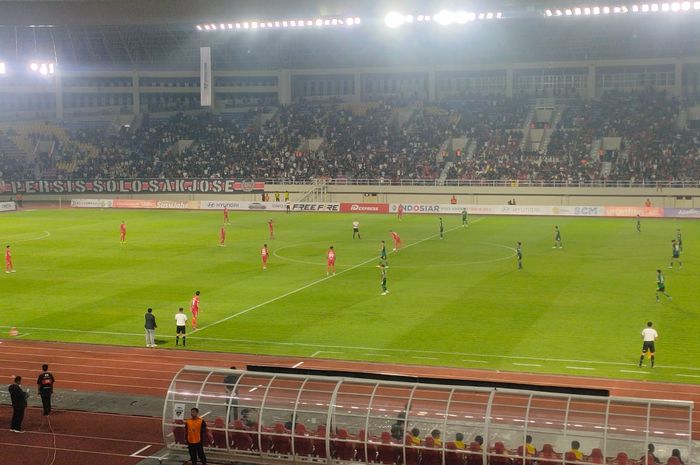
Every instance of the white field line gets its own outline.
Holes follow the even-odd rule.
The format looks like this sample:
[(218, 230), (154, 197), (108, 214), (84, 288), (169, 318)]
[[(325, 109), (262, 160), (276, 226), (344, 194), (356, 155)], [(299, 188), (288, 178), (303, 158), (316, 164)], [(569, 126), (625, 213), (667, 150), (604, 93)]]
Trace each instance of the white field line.
[(8, 242), (12, 244), (25, 242), (45, 239), (51, 236), (51, 233), (48, 231), (42, 231), (41, 235), (37, 237), (24, 239), (14, 240), (6, 238), (0, 238), (1, 242)]
[(519, 363), (513, 362), (512, 365), (521, 366), (535, 367), (539, 367), (543, 366), (541, 364), (525, 363)]
[(642, 374), (644, 375), (649, 374), (645, 371), (633, 370), (626, 370), (621, 369), (619, 372), (626, 373)]
[(135, 457), (139, 455), (142, 452), (151, 447), (151, 445), (148, 445), (140, 449), (132, 454), (130, 454), (131, 457)]
[(297, 368), (303, 364), (305, 362), (301, 361), (303, 362), (299, 362), (293, 365), (292, 368)]
[(595, 369), (596, 368), (586, 367), (570, 366), (566, 366), (567, 369), (579, 370), (583, 370), (594, 371)]
[[(254, 310), (260, 308), (289, 296), (300, 292), (321, 283), (334, 278), (377, 260), (376, 255), (371, 258), (360, 263), (352, 266), (333, 275), (327, 276), (295, 289), (245, 309), (201, 327), (191, 333), (194, 334), (225, 322)], [(441, 236), (437, 233), (420, 240), (407, 245), (400, 250), (404, 250), (429, 240)], [(461, 225), (445, 230), (446, 233), (454, 230), (461, 229)]]
[[(630, 362), (616, 362), (554, 358), (519, 356), (492, 354), (409, 349), (379, 348), (373, 347), (319, 344), (260, 340), (252, 340), (206, 337), (197, 337), (196, 339), (207, 341), (233, 343), (249, 345), (273, 345), (327, 349), (342, 349), (344, 353), (350, 351), (359, 351), (364, 350), (369, 351), (390, 352), (398, 354), (432, 354), (448, 356), (457, 356), (478, 357), (507, 360), (523, 360), (562, 363), (581, 363), (608, 366), (631, 366)], [(101, 331), (79, 330), (35, 327), (26, 327), (33, 331), (55, 332), (59, 331), (92, 334), (103, 334), (125, 336), (137, 336), (143, 339), (143, 333), (109, 332)], [(700, 367), (676, 366), (669, 366), (656, 367), (657, 370), (667, 369), (693, 371), (700, 371)], [(469, 359), (461, 359), (465, 362), (480, 363), (489, 363), (488, 361)], [(157, 338), (174, 338), (175, 336), (162, 335), (158, 334)], [(9, 326), (0, 326), (0, 328), (12, 328)], [(11, 342), (11, 339), (5, 339), (4, 342)], [(690, 377), (695, 377), (695, 375), (682, 375)]]

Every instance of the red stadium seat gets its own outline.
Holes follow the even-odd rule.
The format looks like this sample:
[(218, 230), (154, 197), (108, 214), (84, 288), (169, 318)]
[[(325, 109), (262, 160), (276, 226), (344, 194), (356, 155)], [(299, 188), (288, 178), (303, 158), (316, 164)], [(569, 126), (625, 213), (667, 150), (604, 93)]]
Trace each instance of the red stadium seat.
[(445, 465), (464, 465), (465, 455), (463, 451), (457, 449), (455, 442), (447, 442), (445, 445), (446, 449), (445, 456)]
[(180, 444), (186, 444), (186, 434), (185, 425), (183, 420), (174, 420), (175, 425), (172, 430), (175, 443)]
[(225, 425), (224, 421), (222, 417), (216, 417), (214, 421), (214, 429), (211, 430), (213, 441), (214, 447), (218, 448), (227, 449), (227, 442), (225, 429)]
[(625, 452), (619, 452), (616, 457), (613, 461), (616, 465), (628, 465), (630, 462), (628, 456)]
[(489, 465), (511, 465), (512, 462), (510, 458), (503, 442), (496, 442), (492, 451), (489, 457)]
[(606, 463), (604, 457), (600, 448), (593, 448), (589, 457), (588, 458), (589, 463), (600, 464)]
[(466, 456), (466, 465), (484, 465), (483, 451), (480, 444), (477, 442), (471, 442)]
[(378, 448), (378, 459), (381, 464), (386, 465), (393, 465), (397, 464), (400, 457), (400, 447), (394, 444), (390, 432), (384, 431), (381, 435), (381, 444)]
[(312, 438), (309, 437), (304, 424), (298, 422), (295, 426), (294, 449), (295, 455), (302, 456), (311, 456), (313, 452), (314, 447)]
[(679, 458), (675, 456), (670, 456), (667, 461), (667, 465), (681, 465), (680, 462)]
[(237, 450), (243, 450), (243, 451), (256, 449), (258, 445), (254, 443), (253, 438), (248, 432), (246, 432), (247, 429), (241, 420), (235, 420), (232, 427), (235, 430), (231, 432), (232, 443), (232, 447)]
[(273, 446), (274, 452), (278, 454), (284, 454), (286, 455), (291, 454), (291, 441), (289, 436), (289, 432), (282, 423), (276, 423), (274, 430), (275, 434), (271, 435)]
[(572, 465), (577, 462), (576, 456), (573, 452), (569, 451), (566, 451), (564, 455), (564, 461), (565, 465)]
[(325, 425), (318, 425), (316, 433), (316, 438), (312, 439), (314, 451), (313, 452), (314, 455), (320, 458), (327, 458), (326, 441), (325, 439), (326, 435), (326, 429)]
[(405, 465), (418, 465), (420, 461), (420, 451), (419, 446), (413, 443), (411, 435), (407, 434), (404, 441), (405, 447)]
[(422, 450), (421, 459), (421, 465), (441, 465), (442, 461), (439, 449), (435, 449), (434, 438), (431, 436), (427, 436), (425, 440), (425, 449)]
[(369, 442), (365, 430), (358, 430), (358, 439), (361, 443), (356, 447), (358, 461), (368, 463), (376, 462), (377, 450), (376, 446)]
[(351, 442), (347, 442), (351, 439), (346, 429), (339, 429), (337, 433), (336, 439), (334, 439), (333, 444), (334, 457), (339, 460), (348, 461), (354, 460), (355, 456), (355, 445)]

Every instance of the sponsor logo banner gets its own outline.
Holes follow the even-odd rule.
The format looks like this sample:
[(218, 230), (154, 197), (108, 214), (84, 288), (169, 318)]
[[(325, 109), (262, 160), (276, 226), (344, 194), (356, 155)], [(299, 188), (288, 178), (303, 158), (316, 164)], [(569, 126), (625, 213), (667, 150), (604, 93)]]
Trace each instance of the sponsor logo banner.
[(186, 210), (199, 209), (200, 207), (200, 201), (172, 201), (168, 200), (164, 201), (158, 200), (156, 203), (156, 208), (161, 209), (182, 209)]
[(226, 208), (230, 210), (246, 210), (285, 211), (285, 204), (280, 202), (266, 202), (244, 201), (213, 201), (199, 201), (199, 209), (212, 210), (222, 210)]
[(338, 212), (342, 211), (341, 206), (343, 205), (340, 203), (291, 203), (291, 211), (300, 211), (323, 212)]
[(389, 204), (383, 203), (340, 203), (340, 212), (365, 213), (389, 213)]
[(0, 211), (12, 211), (16, 210), (16, 206), (15, 202), (0, 202)]
[(113, 208), (113, 199), (71, 199), (71, 207), (78, 208)]
[(157, 208), (157, 200), (128, 199), (114, 199), (113, 202), (113, 208), (120, 208), (143, 209), (153, 209)]
[(552, 214), (558, 216), (605, 216), (605, 207), (585, 206), (553, 206), (552, 209)]
[(623, 206), (605, 206), (605, 216), (612, 217), (632, 217), (639, 215), (642, 217), (664, 217), (664, 209), (660, 207), (645, 207)]
[(664, 217), (681, 218), (700, 218), (700, 208), (664, 208)]
[(114, 193), (118, 194), (159, 193), (215, 193), (262, 192), (265, 186), (264, 182), (234, 180), (230, 179), (149, 179), (115, 180), (96, 179), (92, 180), (68, 180), (12, 181), (3, 183), (5, 192), (28, 194), (82, 194), (95, 194)]

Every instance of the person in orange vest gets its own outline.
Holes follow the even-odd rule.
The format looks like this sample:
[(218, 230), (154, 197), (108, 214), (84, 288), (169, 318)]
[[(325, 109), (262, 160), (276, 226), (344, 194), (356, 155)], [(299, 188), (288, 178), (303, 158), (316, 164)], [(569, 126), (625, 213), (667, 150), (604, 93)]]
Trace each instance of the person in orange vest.
[(204, 441), (207, 436), (207, 427), (205, 422), (199, 415), (199, 408), (191, 408), (191, 418), (186, 420), (185, 419), (186, 433), (186, 438), (192, 465), (197, 465), (197, 457), (199, 457), (201, 464), (206, 465), (207, 462), (203, 447)]
[(454, 205), (455, 204), (457, 204), (457, 200), (455, 195), (453, 195), (450, 200), (450, 203)]

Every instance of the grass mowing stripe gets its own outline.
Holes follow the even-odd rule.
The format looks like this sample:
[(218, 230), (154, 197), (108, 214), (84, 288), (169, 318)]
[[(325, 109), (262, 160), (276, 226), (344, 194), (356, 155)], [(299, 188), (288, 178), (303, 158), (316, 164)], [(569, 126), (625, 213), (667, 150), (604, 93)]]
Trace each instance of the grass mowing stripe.
[[(321, 283), (334, 278), (377, 260), (377, 255), (371, 258), (332, 275), (319, 279), (303, 286), (263, 302), (255, 305), (196, 329), (191, 333), (194, 334), (205, 330), (257, 309), (287, 297), (295, 294)], [(402, 250), (404, 250), (434, 238), (440, 236), (440, 232), (405, 246)], [(445, 230), (445, 233), (461, 228), (461, 225)], [(481, 218), (473, 222), (478, 222)], [(392, 251), (388, 254), (396, 253)]]

